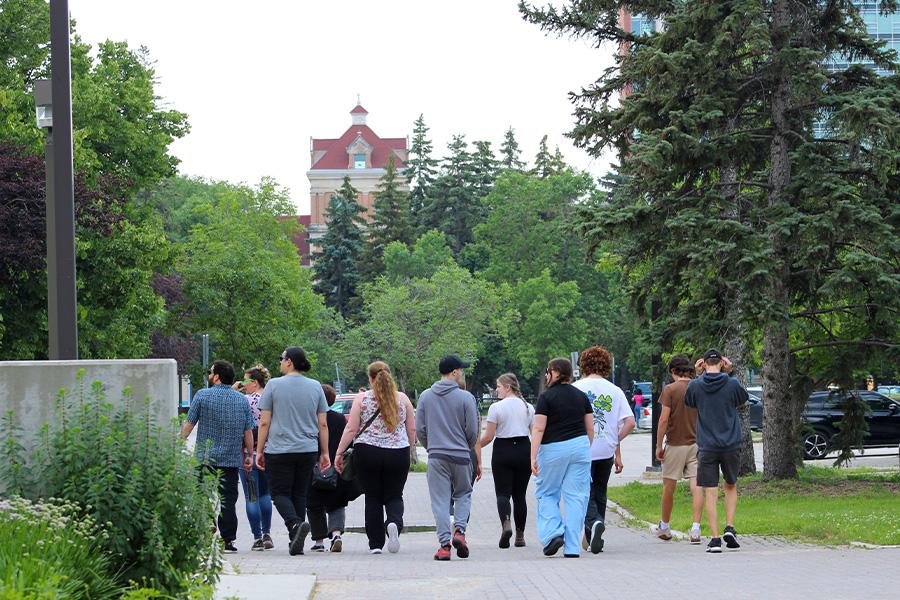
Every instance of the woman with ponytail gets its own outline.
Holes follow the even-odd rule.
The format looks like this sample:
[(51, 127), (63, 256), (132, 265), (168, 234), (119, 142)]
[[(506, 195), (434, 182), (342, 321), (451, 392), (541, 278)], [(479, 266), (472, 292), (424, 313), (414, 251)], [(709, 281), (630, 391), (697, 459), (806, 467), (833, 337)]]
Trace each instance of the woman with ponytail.
[[(526, 493), (531, 473), (530, 450), (530, 434), (535, 409), (523, 399), (517, 377), (511, 373), (506, 373), (497, 378), (495, 392), (500, 401), (493, 403), (488, 409), (486, 430), (480, 442), (482, 448), (495, 440), (492, 458), (492, 468), (497, 504), (501, 525), (500, 548), (509, 548), (513, 531), (510, 520), (513, 516), (516, 529), (515, 547), (525, 547), (524, 531), (527, 517)], [(513, 509), (511, 513), (511, 499)]]
[(415, 421), (414, 408), (406, 395), (398, 391), (389, 367), (385, 362), (377, 361), (368, 366), (368, 376), (371, 389), (359, 394), (354, 400), (348, 422), (336, 453), (336, 467), (339, 472), (343, 470), (343, 452), (352, 444), (354, 448), (354, 464), (365, 495), (365, 527), (371, 553), (380, 554), (385, 546), (391, 554), (399, 551), (399, 534), (403, 526), (403, 491), (408, 475), (410, 460), (410, 446), (415, 443)]

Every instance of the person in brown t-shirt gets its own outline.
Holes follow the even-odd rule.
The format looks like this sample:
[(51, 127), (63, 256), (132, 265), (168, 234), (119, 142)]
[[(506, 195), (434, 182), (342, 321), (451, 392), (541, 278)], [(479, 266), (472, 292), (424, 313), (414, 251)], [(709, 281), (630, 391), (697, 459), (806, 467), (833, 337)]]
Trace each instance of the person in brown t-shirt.
[(671, 359), (667, 367), (674, 381), (664, 388), (660, 400), (662, 408), (658, 424), (657, 445), (657, 457), (663, 464), (663, 489), (661, 507), (661, 521), (656, 525), (651, 526), (651, 532), (662, 540), (670, 540), (672, 536), (669, 524), (673, 507), (675, 489), (678, 481), (685, 478), (689, 480), (692, 496), (693, 524), (690, 530), (690, 540), (692, 544), (700, 544), (700, 520), (703, 504), (703, 491), (696, 486), (697, 464), (697, 447), (696, 442), (697, 410), (684, 404), (685, 393), (694, 373), (694, 369), (688, 356), (680, 354)]

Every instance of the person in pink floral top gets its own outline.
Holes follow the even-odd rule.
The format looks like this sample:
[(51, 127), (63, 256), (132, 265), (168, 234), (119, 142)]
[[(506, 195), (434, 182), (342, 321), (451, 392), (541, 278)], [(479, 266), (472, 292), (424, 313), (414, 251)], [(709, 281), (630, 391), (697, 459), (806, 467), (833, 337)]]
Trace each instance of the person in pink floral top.
[(349, 418), (336, 453), (336, 469), (343, 472), (343, 453), (352, 443), (354, 447), (354, 464), (365, 495), (365, 527), (371, 553), (380, 554), (385, 546), (391, 554), (400, 551), (399, 534), (403, 526), (403, 493), (410, 465), (410, 447), (415, 444), (415, 418), (414, 409), (408, 397), (397, 389), (389, 367), (386, 363), (379, 361), (369, 364), (368, 373), (371, 389), (360, 394), (354, 399)]
[[(250, 550), (259, 551), (273, 548), (274, 544), (270, 534), (272, 511), (272, 502), (266, 473), (257, 468), (254, 455), (252, 471), (248, 474), (241, 471), (240, 476), (246, 504), (246, 512), (255, 540)], [(260, 415), (259, 403), (264, 388), (269, 379), (269, 372), (265, 367), (257, 366), (245, 371), (243, 380), (235, 384), (236, 388), (243, 392), (249, 404), (254, 422), (253, 436), (255, 444), (257, 438)], [(251, 481), (256, 493), (250, 494)], [(252, 502), (251, 496), (256, 496)]]

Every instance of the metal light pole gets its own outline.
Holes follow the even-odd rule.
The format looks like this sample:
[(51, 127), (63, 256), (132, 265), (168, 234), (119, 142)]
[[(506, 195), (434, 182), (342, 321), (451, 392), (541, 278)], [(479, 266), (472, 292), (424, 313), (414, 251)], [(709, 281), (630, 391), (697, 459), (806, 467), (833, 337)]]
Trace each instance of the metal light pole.
[[(209, 333), (205, 333), (201, 335), (202, 353), (202, 361), (205, 369), (208, 371), (209, 367)], [(204, 375), (204, 379), (206, 383), (205, 387), (209, 388), (209, 379), (207, 375)]]
[(48, 310), (49, 360), (74, 360), (78, 358), (77, 302), (76, 282), (73, 153), (71, 95), (70, 41), (68, 0), (50, 0), (51, 61), (51, 81), (37, 81), (35, 87), (37, 126), (47, 129), (46, 158), (47, 185), (46, 191)]

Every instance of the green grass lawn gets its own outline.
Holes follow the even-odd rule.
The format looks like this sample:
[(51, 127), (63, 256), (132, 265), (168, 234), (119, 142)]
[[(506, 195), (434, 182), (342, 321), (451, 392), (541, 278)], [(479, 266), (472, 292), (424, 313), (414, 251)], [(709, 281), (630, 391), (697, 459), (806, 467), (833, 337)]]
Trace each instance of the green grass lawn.
[[(738, 483), (739, 498), (735, 526), (739, 534), (754, 534), (780, 536), (799, 540), (833, 544), (844, 544), (854, 541), (884, 545), (900, 544), (900, 473), (881, 474), (865, 469), (834, 469), (809, 467), (802, 470), (797, 480), (765, 482), (760, 475), (741, 478)], [(650, 485), (634, 482), (625, 486), (609, 488), (609, 497), (640, 519), (651, 522), (659, 521), (661, 484)], [(691, 523), (691, 494), (686, 484), (679, 483), (676, 493), (672, 522), (672, 528), (686, 533)], [(718, 514), (720, 528), (724, 527), (724, 512), (723, 497), (720, 491)], [(705, 513), (702, 526), (707, 530)]]

